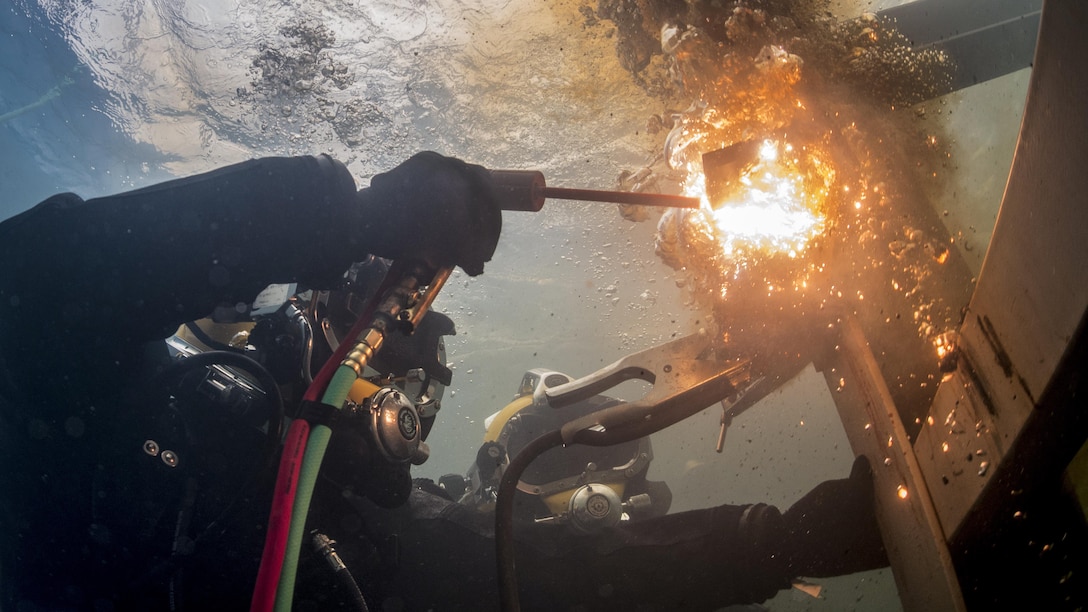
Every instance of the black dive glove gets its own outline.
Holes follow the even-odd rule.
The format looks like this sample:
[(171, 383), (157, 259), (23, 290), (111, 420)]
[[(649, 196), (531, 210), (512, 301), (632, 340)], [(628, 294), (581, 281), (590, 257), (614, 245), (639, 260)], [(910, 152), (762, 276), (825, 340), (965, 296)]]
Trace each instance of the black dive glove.
[(415, 155), (391, 171), (373, 176), (370, 187), (358, 191), (362, 207), (362, 244), (370, 254), (391, 259), (416, 259), (435, 267), (459, 266), (471, 276), (479, 275), (494, 253), (501, 229), (501, 212), (494, 193), (490, 172), (485, 168), (432, 152), (424, 152)]
[(884, 567), (888, 564), (873, 506), (873, 476), (868, 460), (862, 455), (854, 461), (849, 478), (822, 482), (787, 510), (784, 516), (786, 559), (791, 575), (815, 577), (835, 576)]

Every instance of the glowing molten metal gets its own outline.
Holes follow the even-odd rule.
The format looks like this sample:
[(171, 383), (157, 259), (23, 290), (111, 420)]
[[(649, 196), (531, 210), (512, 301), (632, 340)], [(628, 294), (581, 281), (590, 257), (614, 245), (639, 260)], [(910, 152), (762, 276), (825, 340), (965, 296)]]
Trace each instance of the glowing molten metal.
[(756, 258), (784, 254), (791, 258), (797, 258), (813, 239), (824, 231), (826, 219), (824, 208), (833, 172), (812, 153), (798, 154), (792, 145), (772, 140), (763, 140), (754, 163), (744, 169), (735, 186), (728, 193), (719, 195), (713, 203), (707, 194), (705, 175), (698, 163), (689, 163), (686, 169), (685, 194), (702, 199), (701, 220), (711, 225), (727, 258), (742, 264)]

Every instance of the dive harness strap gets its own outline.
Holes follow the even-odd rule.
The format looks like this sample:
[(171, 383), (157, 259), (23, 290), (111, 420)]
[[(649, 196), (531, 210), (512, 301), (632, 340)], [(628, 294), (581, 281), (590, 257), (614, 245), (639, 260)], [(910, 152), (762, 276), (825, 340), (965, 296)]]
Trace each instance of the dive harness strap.
[(307, 421), (312, 425), (324, 425), (331, 428), (339, 416), (340, 410), (336, 407), (330, 405), (319, 401), (307, 400), (303, 400), (300, 405), (298, 417)]

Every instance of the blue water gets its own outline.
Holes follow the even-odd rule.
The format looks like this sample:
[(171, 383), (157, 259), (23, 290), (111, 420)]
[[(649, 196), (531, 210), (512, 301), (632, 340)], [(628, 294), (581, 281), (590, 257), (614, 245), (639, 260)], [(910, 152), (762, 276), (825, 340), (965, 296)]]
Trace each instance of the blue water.
[(137, 144), (119, 130), (102, 110), (107, 94), (95, 84), (91, 74), (79, 61), (60, 32), (35, 8), (17, 0), (0, 10), (0, 101), (0, 146), (0, 218), (7, 218), (58, 192), (71, 191), (90, 197), (129, 188), (163, 175), (158, 169), (164, 157), (149, 146)]

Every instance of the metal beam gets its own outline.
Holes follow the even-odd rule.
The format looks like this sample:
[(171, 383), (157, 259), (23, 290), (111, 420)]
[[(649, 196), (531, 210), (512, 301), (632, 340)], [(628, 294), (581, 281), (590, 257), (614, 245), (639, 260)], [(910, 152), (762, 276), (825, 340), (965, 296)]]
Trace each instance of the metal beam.
[(854, 453), (868, 457), (874, 473), (875, 508), (888, 557), (904, 609), (908, 611), (961, 611), (966, 610), (945, 537), (910, 442), (877, 363), (859, 326), (851, 315), (840, 319), (837, 338), (829, 344), (835, 348), (815, 365), (824, 375), (833, 394), (846, 433)]
[(878, 15), (895, 23), (895, 28), (908, 39), (915, 50), (938, 49), (945, 51), (956, 63), (950, 91), (961, 89), (1031, 66), (1039, 28), (1042, 0), (918, 0), (881, 11)]
[(1081, 0), (1046, 0), (1018, 144), (990, 246), (960, 332), (958, 368), (941, 385), (915, 450), (952, 549), (965, 599), (979, 609), (999, 608), (1072, 609), (1088, 601), (1088, 530), (1084, 518), (1061, 489), (1062, 473), (1088, 437), (1088, 412), (1084, 410), (1088, 351), (1088, 178), (1088, 113), (1083, 109), (1088, 96), (1088, 5)]

